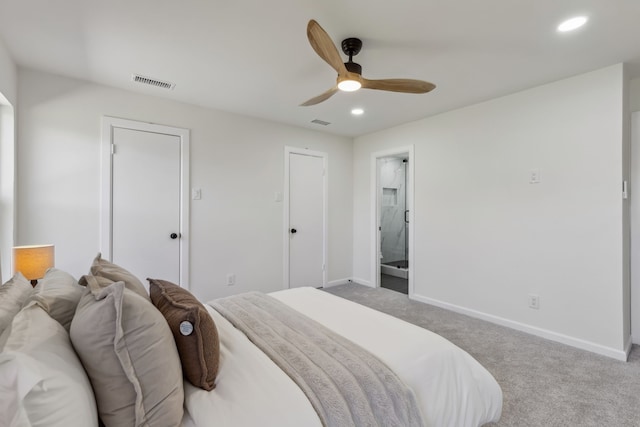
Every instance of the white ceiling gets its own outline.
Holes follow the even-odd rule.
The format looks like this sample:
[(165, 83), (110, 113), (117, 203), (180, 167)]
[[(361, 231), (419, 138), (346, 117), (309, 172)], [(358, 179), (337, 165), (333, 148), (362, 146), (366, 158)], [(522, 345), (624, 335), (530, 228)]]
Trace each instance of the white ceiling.
[[(0, 36), (19, 65), (134, 91), (322, 131), (353, 137), (621, 62), (630, 62), (632, 75), (640, 75), (640, 1), (629, 0), (269, 0), (0, 0)], [(335, 85), (335, 72), (314, 53), (306, 38), (306, 24), (312, 18), (318, 21), (338, 45), (346, 37), (359, 37), (365, 46), (355, 60), (363, 66), (363, 75), (368, 78), (411, 78), (431, 81), (438, 86), (432, 93), (419, 95), (363, 90), (353, 93), (339, 93), (317, 106), (299, 107), (301, 103)], [(586, 26), (573, 33), (560, 34), (554, 30), (560, 21), (582, 13), (590, 17)], [(132, 72), (177, 84), (172, 92), (131, 82)], [(350, 116), (352, 106), (366, 109), (363, 117)], [(332, 123), (326, 128), (309, 122), (316, 118)]]

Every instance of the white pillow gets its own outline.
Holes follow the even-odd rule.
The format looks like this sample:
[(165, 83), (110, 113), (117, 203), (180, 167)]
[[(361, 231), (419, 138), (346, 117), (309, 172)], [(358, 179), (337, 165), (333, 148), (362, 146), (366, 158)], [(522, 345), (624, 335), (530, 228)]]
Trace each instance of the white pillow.
[(36, 303), (41, 306), (52, 318), (57, 320), (68, 332), (79, 301), (84, 292), (85, 288), (79, 285), (75, 278), (68, 273), (54, 268), (49, 268), (46, 272), (44, 277), (38, 281), (38, 284), (33, 288), (33, 292), (27, 300), (25, 306)]
[(9, 427), (45, 426), (58, 427), (98, 426), (97, 409), (91, 385), (83, 368), (71, 345), (68, 334), (64, 328), (38, 305), (30, 305), (22, 310), (14, 317), (8, 338), (0, 354), (0, 414)]
[(11, 323), (13, 318), (21, 309), (24, 303), (33, 291), (33, 288), (30, 282), (18, 271), (12, 278), (1, 286), (0, 287), (0, 335)]

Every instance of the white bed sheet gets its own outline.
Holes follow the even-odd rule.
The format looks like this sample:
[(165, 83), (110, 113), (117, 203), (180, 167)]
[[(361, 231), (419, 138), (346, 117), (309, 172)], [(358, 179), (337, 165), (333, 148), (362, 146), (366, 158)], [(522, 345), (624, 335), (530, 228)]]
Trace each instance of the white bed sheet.
[[(499, 419), (502, 408), (502, 391), (492, 375), (467, 353), (437, 334), (369, 308), (312, 288), (297, 288), (269, 294), (368, 350), (382, 360), (415, 392), (426, 426), (477, 426)], [(269, 426), (313, 427), (322, 425), (312, 406), (296, 384), (242, 334), (212, 308), (206, 305), (218, 327), (221, 343), (221, 360), (216, 389), (210, 392), (198, 389), (185, 382), (185, 427), (229, 426), (238, 427)]]
[(205, 304), (216, 325), (220, 340), (220, 363), (216, 383), (216, 388), (209, 392), (193, 386), (188, 381), (184, 381), (185, 401), (185, 417), (183, 421), (183, 427), (313, 427), (322, 427), (321, 422), (311, 404), (302, 391), (289, 377), (242, 333), (210, 306)]

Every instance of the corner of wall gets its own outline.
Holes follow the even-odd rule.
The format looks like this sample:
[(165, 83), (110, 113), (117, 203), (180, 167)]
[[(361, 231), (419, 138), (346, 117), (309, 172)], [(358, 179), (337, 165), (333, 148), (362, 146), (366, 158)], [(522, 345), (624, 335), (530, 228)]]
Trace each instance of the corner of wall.
[(635, 78), (630, 78), (628, 82), (629, 107), (631, 112), (640, 111), (640, 76)]
[(631, 181), (631, 164), (632, 160), (631, 151), (631, 121), (630, 100), (631, 96), (630, 91), (629, 68), (625, 63), (622, 69), (622, 157), (622, 174), (621, 181), (626, 184), (626, 188), (627, 194), (623, 197), (622, 204), (622, 226), (623, 237), (622, 241), (623, 271), (622, 295), (623, 299), (622, 321), (623, 325), (622, 330), (624, 343), (631, 334), (631, 313), (632, 309), (631, 300), (631, 215), (630, 207)]
[[(6, 100), (8, 104), (15, 106), (17, 99), (17, 67), (4, 43), (0, 37), (0, 93)], [(2, 103), (1, 98), (0, 103)]]

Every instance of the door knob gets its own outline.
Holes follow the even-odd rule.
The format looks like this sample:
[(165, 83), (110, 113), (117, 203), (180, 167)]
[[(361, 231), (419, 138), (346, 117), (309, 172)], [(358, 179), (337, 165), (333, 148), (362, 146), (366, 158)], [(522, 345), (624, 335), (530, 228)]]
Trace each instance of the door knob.
[(179, 235), (175, 233), (171, 233), (170, 236), (171, 239), (176, 239), (178, 236)]
[(297, 230), (294, 228), (293, 228), (289, 231), (293, 234), (297, 233)]

